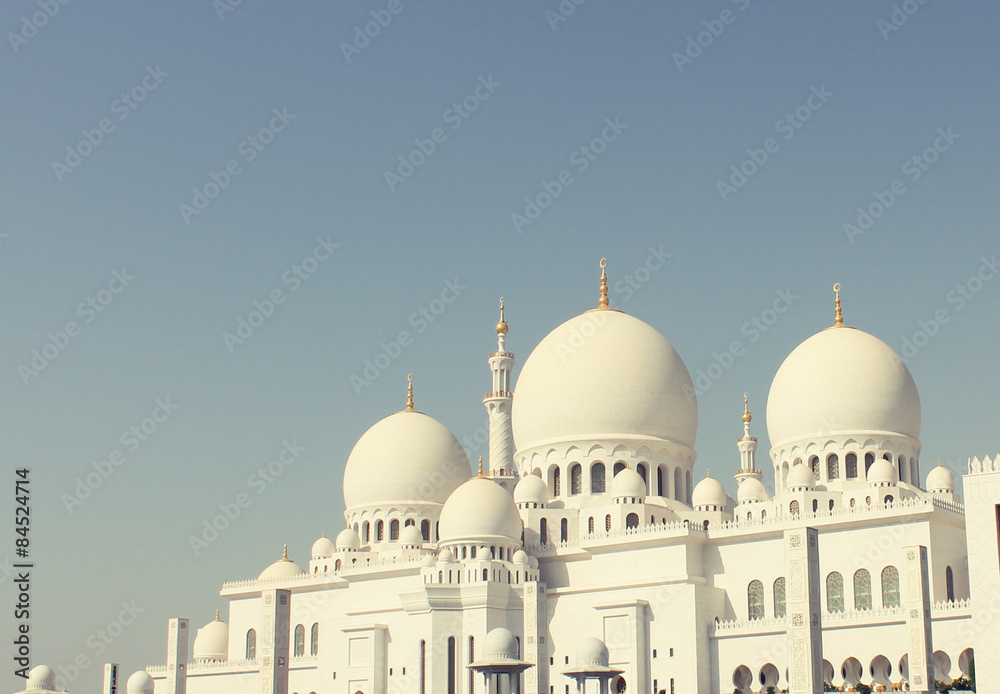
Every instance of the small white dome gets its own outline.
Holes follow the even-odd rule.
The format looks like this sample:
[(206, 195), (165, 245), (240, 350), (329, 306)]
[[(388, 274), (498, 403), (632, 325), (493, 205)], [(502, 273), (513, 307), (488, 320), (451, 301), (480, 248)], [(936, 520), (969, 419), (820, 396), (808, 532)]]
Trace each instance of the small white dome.
[(539, 564), (537, 558), (533, 556), (528, 556), (528, 567), (533, 570), (538, 569)]
[(513, 563), (518, 564), (527, 564), (528, 556), (526, 552), (522, 550), (517, 550), (513, 556)]
[(611, 484), (611, 494), (613, 498), (635, 498), (644, 499), (646, 495), (646, 485), (642, 478), (637, 471), (630, 467), (626, 467), (618, 472), (614, 477)]
[(442, 510), (440, 518), (440, 539), (441, 543), (510, 541), (519, 543), (522, 527), (520, 516), (512, 498), (500, 485), (485, 477), (477, 477), (467, 481), (451, 494)]
[(949, 469), (944, 467), (940, 463), (928, 473), (926, 480), (925, 489), (932, 492), (938, 492), (953, 493), (955, 490), (955, 482), (953, 474)]
[(400, 532), (398, 543), (402, 546), (408, 546), (421, 547), (423, 543), (423, 539), (420, 529), (415, 525), (407, 525)]
[(337, 535), (336, 542), (336, 550), (357, 550), (361, 548), (361, 541), (357, 532), (352, 528), (346, 528)]
[(291, 578), (307, 573), (303, 569), (289, 559), (287, 555), (287, 546), (283, 552), (283, 557), (269, 566), (259, 575), (258, 580), (275, 580), (283, 578)]
[(483, 658), (487, 660), (496, 660), (501, 659), (514, 660), (518, 660), (518, 644), (516, 639), (511, 631), (503, 627), (497, 627), (490, 631), (486, 636), (483, 642)]
[(742, 503), (767, 501), (770, 497), (761, 481), (753, 477), (751, 477), (742, 482), (738, 489), (738, 501)]
[(343, 481), (343, 490), (346, 509), (389, 503), (421, 502), (443, 503), (453, 491), (467, 479), (471, 471), (468, 458), (462, 445), (442, 423), (420, 412), (404, 411), (386, 417), (371, 427), (356, 443), (347, 461)]
[(29, 670), (26, 686), (26, 690), (44, 690), (55, 691), (57, 684), (57, 676), (54, 670), (48, 666), (44, 665), (39, 665)]
[(525, 503), (530, 503), (547, 504), (549, 499), (548, 489), (546, 483), (538, 476), (533, 474), (529, 474), (521, 478), (515, 487), (513, 494), (514, 501), (518, 504)]
[(314, 543), (311, 549), (311, 556), (313, 559), (328, 558), (332, 556), (336, 548), (333, 542), (324, 535), (315, 542)]
[(454, 554), (448, 549), (444, 549), (439, 553), (438, 558), (438, 562), (443, 563), (450, 563), (454, 562)]
[(867, 480), (870, 485), (880, 485), (884, 484), (893, 485), (897, 484), (898, 480), (898, 475), (895, 467), (890, 461), (880, 458), (872, 464), (867, 473)]
[(587, 637), (580, 642), (576, 650), (575, 657), (576, 666), (588, 666), (607, 667), (609, 663), (609, 652), (604, 642), (599, 639), (592, 637)]
[(727, 496), (723, 487), (719, 481), (713, 478), (709, 474), (695, 486), (692, 493), (692, 507), (698, 507), (713, 506), (723, 508), (727, 505)]
[(227, 624), (219, 618), (217, 612), (216, 618), (197, 631), (193, 645), (193, 657), (195, 661), (201, 660), (222, 661), (228, 660), (228, 648), (229, 628)]
[(432, 554), (428, 554), (423, 557), (422, 564), (423, 566), (432, 567), (435, 563), (435, 558)]
[(146, 671), (142, 670), (134, 673), (128, 678), (126, 686), (127, 694), (153, 694), (155, 686), (152, 677)]
[(816, 482), (815, 478), (809, 466), (801, 463), (793, 465), (786, 479), (786, 487), (789, 489), (795, 489), (800, 488), (811, 489), (815, 488)]

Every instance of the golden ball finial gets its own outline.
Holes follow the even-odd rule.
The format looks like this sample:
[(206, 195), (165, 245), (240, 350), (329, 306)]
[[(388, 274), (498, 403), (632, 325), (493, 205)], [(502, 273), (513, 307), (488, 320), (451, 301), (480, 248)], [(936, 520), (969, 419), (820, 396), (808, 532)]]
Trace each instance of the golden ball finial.
[(282, 560), (285, 561), (290, 561), (288, 557), (287, 546), (287, 544), (283, 544), (283, 553)]
[(601, 274), (601, 279), (599, 303), (599, 308), (609, 308), (608, 290), (606, 270), (607, 262), (607, 258), (602, 258), (599, 264), (602, 271)]
[(841, 306), (840, 291), (841, 287), (840, 283), (833, 284), (833, 289), (835, 293), (835, 326), (842, 326), (844, 325)]
[(500, 317), (499, 321), (496, 326), (496, 331), (498, 335), (505, 335), (508, 331), (508, 325), (505, 320), (504, 309), (504, 298), (500, 296)]
[(749, 411), (748, 404), (748, 394), (744, 392), (744, 412), (742, 416), (742, 421), (748, 423), (752, 421), (752, 417)]

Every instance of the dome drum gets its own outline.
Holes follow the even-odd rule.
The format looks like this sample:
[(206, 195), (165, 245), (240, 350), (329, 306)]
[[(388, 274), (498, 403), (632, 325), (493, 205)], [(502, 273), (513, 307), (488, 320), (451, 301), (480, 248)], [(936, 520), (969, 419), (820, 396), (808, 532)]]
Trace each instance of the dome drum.
[(772, 450), (776, 489), (783, 490), (787, 488), (786, 479), (791, 469), (798, 464), (809, 466), (815, 462), (818, 472), (814, 483), (825, 486), (855, 482), (865, 485), (867, 469), (877, 461), (888, 457), (896, 468), (898, 480), (919, 488), (918, 463), (921, 446), (919, 441), (910, 437), (883, 434), (876, 436), (838, 435), (819, 440), (804, 440), (792, 442)]

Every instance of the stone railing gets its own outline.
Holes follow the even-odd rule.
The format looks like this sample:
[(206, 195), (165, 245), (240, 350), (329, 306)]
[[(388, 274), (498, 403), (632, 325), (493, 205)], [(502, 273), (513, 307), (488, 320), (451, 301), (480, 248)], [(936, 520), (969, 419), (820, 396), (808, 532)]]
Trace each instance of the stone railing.
[(374, 569), (397, 566), (402, 567), (419, 567), (426, 553), (413, 557), (390, 556), (380, 557), (369, 555), (355, 564), (350, 563), (351, 554), (335, 555), (330, 562), (335, 562), (339, 557), (343, 562), (341, 569), (310, 573), (285, 577), (277, 577), (259, 578), (224, 582), (222, 590), (270, 585), (275, 583), (286, 584), (299, 584), (314, 580), (327, 578)]
[(718, 635), (735, 632), (756, 632), (779, 631), (786, 629), (787, 623), (787, 617), (768, 617), (770, 618), (752, 619), (740, 619), (714, 622), (710, 627), (710, 635)]
[(213, 661), (207, 661), (193, 662), (188, 665), (188, 672), (196, 671), (234, 669), (243, 669), (256, 670), (258, 665), (256, 660), (239, 659), (241, 660)]
[(824, 612), (822, 616), (822, 621), (824, 625), (832, 623), (853, 622), (860, 622), (905, 620), (905, 613), (903, 607), (889, 607), (887, 608), (879, 608), (856, 610), (849, 610), (833, 612)]

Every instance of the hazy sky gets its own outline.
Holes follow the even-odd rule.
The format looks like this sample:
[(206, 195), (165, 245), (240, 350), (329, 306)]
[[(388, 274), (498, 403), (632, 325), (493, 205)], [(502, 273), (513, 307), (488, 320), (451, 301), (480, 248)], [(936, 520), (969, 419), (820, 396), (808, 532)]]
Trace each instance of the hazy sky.
[[(343, 528), (342, 469), (353, 444), (373, 423), (404, 406), (406, 374), (414, 371), (417, 405), (469, 443), (470, 459), (486, 453), (481, 436), (498, 297), (506, 296), (509, 346), (521, 364), (551, 328), (596, 304), (599, 258), (607, 255), (612, 301), (665, 334), (702, 386), (696, 479), (708, 468), (733, 491), (743, 391), (749, 391), (762, 467), (768, 469), (765, 403), (772, 376), (792, 348), (833, 321), (832, 283), (841, 282), (846, 323), (868, 330), (908, 358), (923, 404), (921, 475), (940, 457), (959, 471), (969, 456), (1000, 452), (998, 370), (1000, 280), (992, 280), (998, 249), (998, 4), (984, 1), (703, 2), (429, 2), (378, 0), (361, 3), (184, 0), (164, 3), (9, 0), (0, 7), (0, 152), (0, 332), (0, 427), (7, 490), (18, 466), (31, 468), (32, 660), (65, 668), (81, 655), (91, 663), (65, 682), (72, 693), (97, 690), (103, 661), (120, 661), (125, 673), (165, 660), (166, 619), (181, 615), (200, 628), (225, 604), (217, 594), (223, 580), (254, 577), (288, 545), (292, 559), (305, 563), (313, 540)], [(253, 501), (220, 537), (196, 555), (189, 538), (242, 492)], [(255, 472), (287, 444), (304, 450), (261, 490)], [(13, 493), (0, 502), (7, 523), (0, 561), (14, 560)], [(1, 571), (4, 615), (16, 599), (10, 577)], [(124, 602), (142, 611), (121, 631), (116, 624)], [(0, 692), (20, 688), (6, 657)], [(357, 385), (368, 360), (383, 364), (369, 385)], [(112, 473), (92, 489), (85, 478), (102, 466)], [(784, 295), (788, 311), (767, 312)]]

